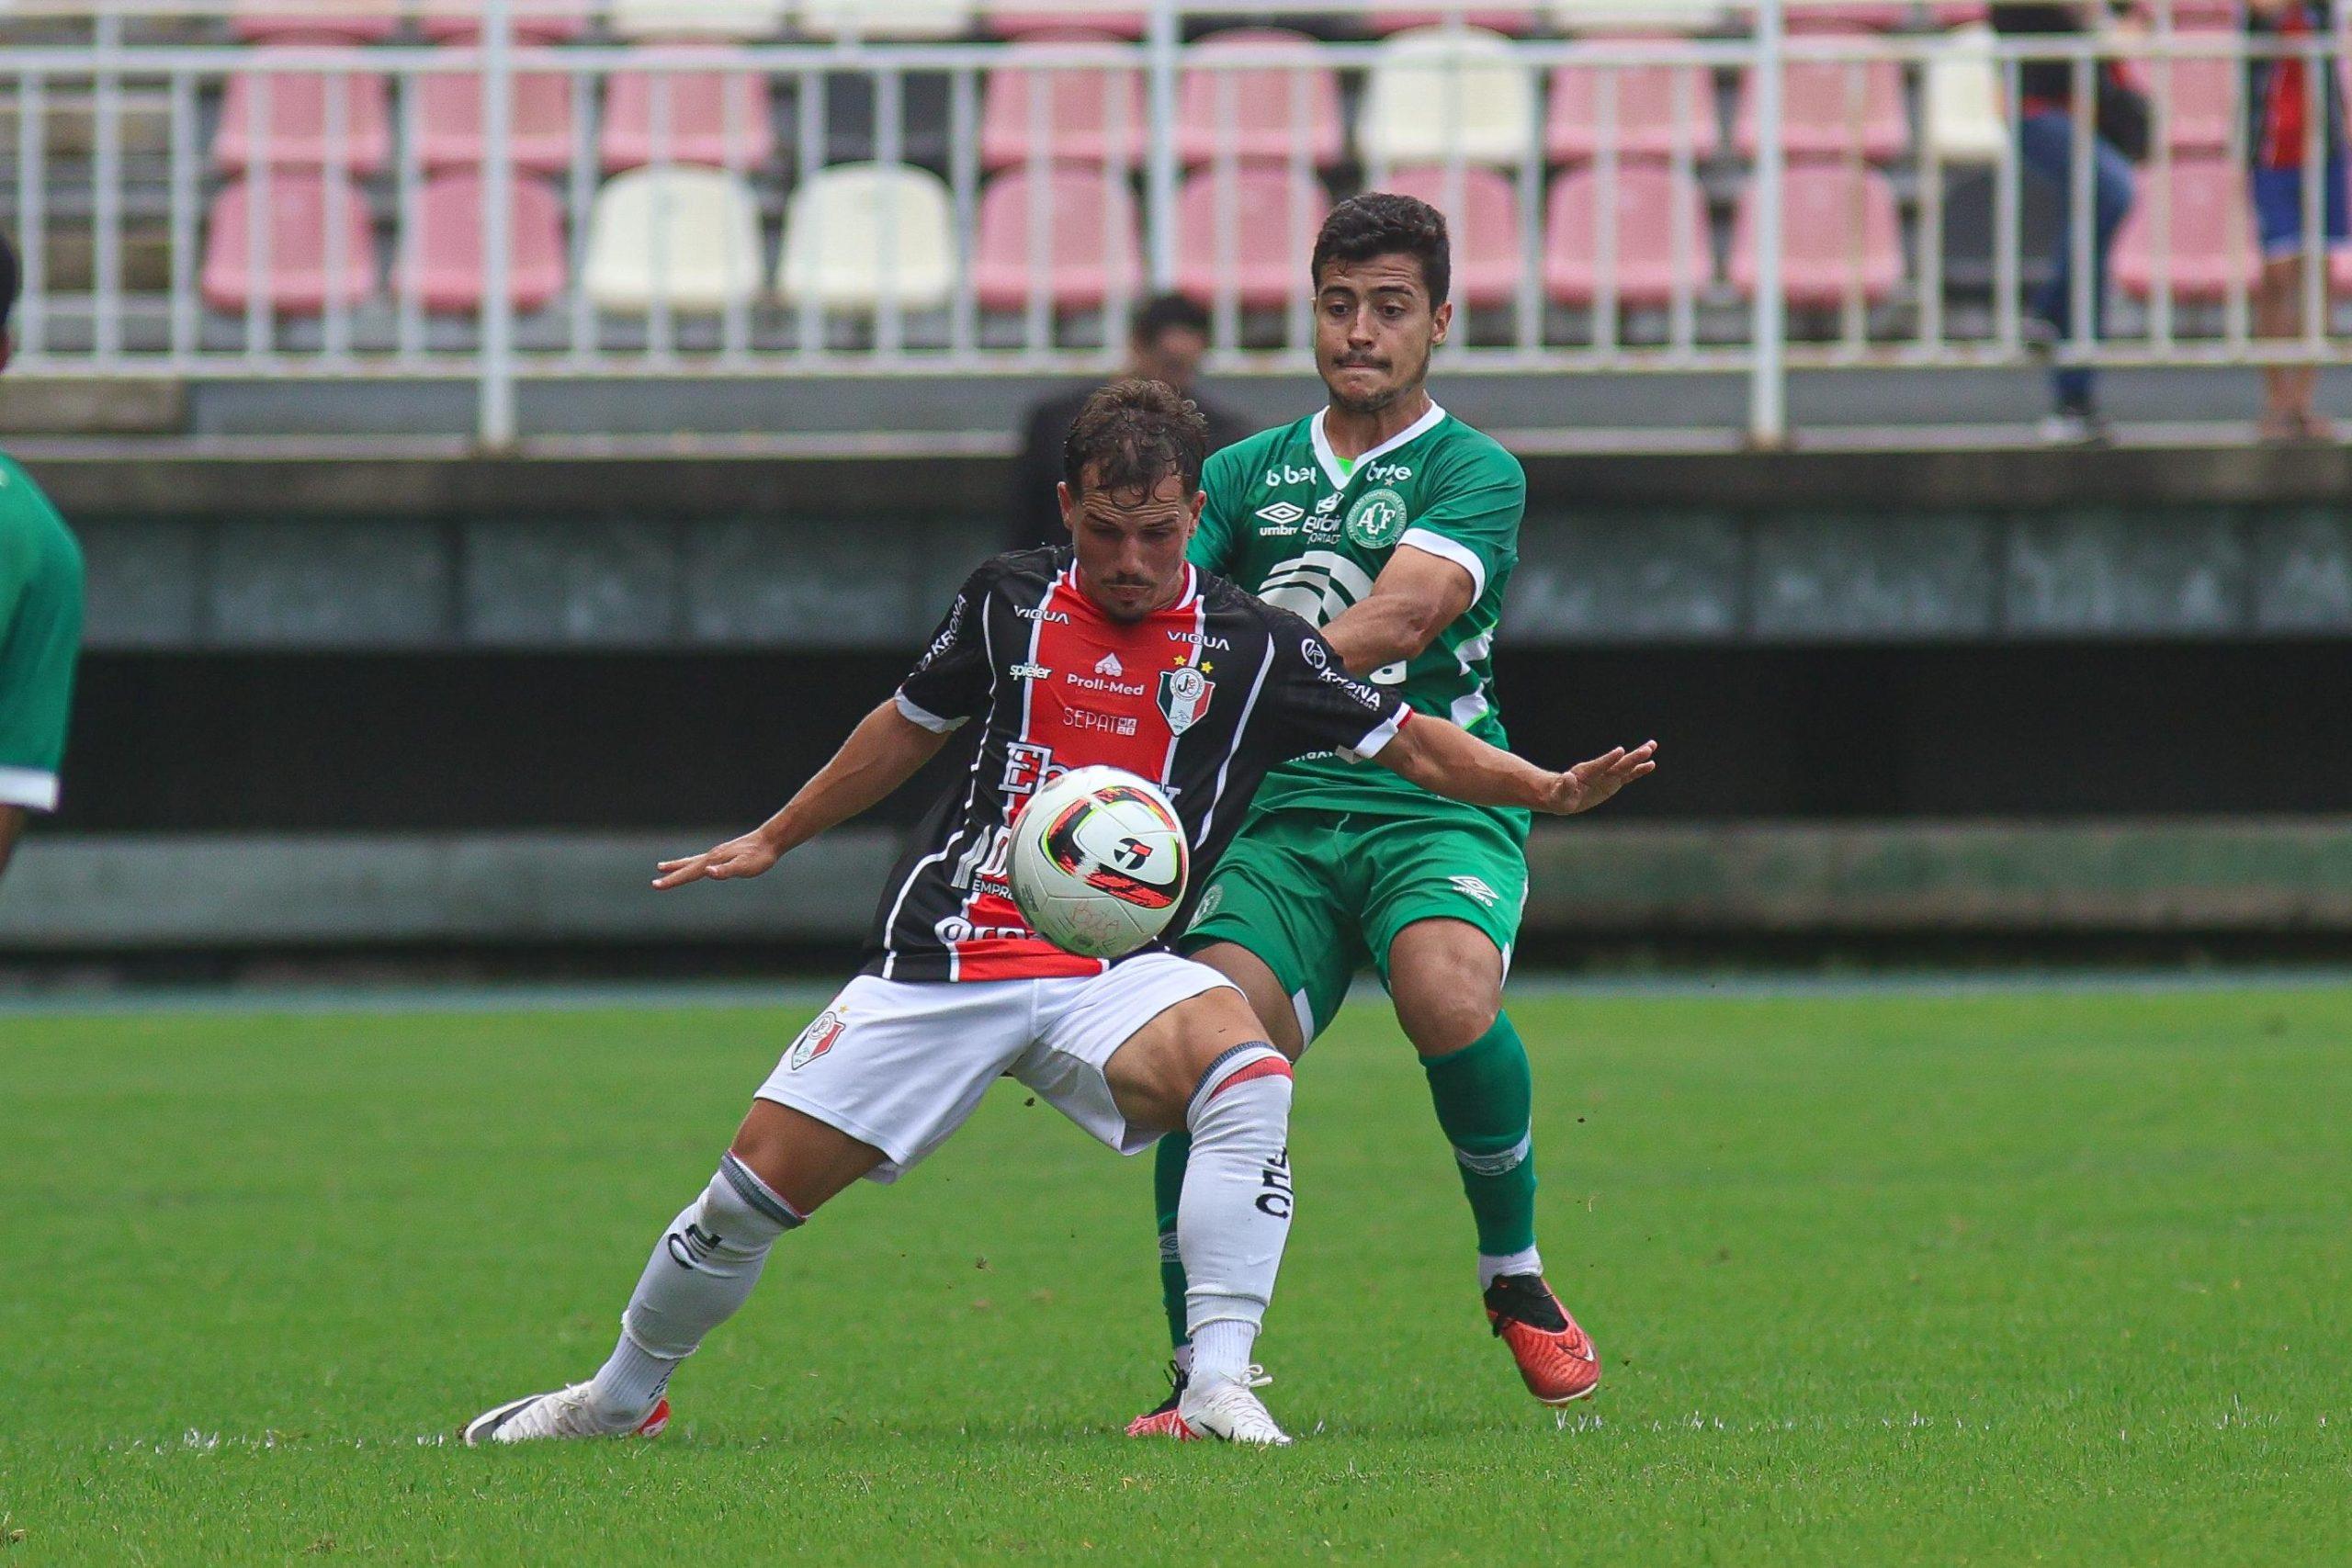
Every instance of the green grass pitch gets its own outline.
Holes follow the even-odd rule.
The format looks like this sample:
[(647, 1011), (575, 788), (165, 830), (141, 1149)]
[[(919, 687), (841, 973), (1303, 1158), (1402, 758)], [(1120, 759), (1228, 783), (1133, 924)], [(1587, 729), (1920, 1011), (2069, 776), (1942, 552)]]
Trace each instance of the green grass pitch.
[(2352, 989), (2150, 993), (1529, 998), (1514, 1008), (1537, 1057), (1544, 1238), (1554, 1280), (1596, 1336), (1608, 1369), (1599, 1399), (1559, 1419), (1526, 1398), (1477, 1309), (1467, 1216), (1410, 1055), (1381, 1010), (1354, 1008), (1303, 1069), (1294, 1141), (1302, 1207), (1263, 1354), (1297, 1447), (1279, 1453), (1126, 1441), (1118, 1427), (1155, 1394), (1161, 1348), (1146, 1162), (1121, 1162), (1006, 1085), (951, 1146), (897, 1190), (858, 1189), (781, 1245), (754, 1302), (680, 1376), (664, 1439), (475, 1453), (444, 1436), (492, 1402), (587, 1373), (660, 1227), (706, 1179), (747, 1097), (805, 1013), (787, 1009), (347, 1015), (170, 1013), (0, 1019), (0, 1563), (220, 1561), (961, 1562), (2318, 1562), (2352, 1554)]

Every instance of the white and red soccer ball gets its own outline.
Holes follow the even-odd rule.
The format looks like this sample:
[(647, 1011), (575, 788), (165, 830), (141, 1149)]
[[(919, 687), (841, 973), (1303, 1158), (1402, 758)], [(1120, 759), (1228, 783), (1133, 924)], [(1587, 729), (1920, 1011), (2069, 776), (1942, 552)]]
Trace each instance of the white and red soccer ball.
[(1074, 769), (1039, 788), (1016, 817), (1012, 829), (1009, 873), (1012, 897), (1033, 931), (1062, 949), (1088, 957), (1114, 959), (1156, 939), (1171, 919), (1186, 888), (1190, 860), (1183, 829), (1167, 797), (1155, 784), (1120, 769), (1099, 765)]

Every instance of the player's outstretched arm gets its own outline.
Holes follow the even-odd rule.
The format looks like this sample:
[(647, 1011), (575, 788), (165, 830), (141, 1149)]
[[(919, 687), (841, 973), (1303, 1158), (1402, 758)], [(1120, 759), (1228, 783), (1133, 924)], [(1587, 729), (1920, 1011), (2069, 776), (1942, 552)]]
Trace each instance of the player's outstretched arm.
[(1584, 812), (1602, 804), (1628, 784), (1655, 771), (1657, 743), (1652, 739), (1630, 750), (1620, 747), (1562, 773), (1553, 773), (1483, 741), (1444, 719), (1416, 713), (1376, 754), (1376, 760), (1430, 792), (1474, 805), (1516, 807), (1563, 815)]
[(792, 849), (877, 804), (901, 785), (945, 745), (947, 733), (932, 731), (908, 719), (893, 702), (884, 702), (863, 720), (832, 759), (773, 817), (752, 832), (690, 857), (659, 863), (654, 888), (666, 889), (706, 878), (723, 880), (761, 875)]

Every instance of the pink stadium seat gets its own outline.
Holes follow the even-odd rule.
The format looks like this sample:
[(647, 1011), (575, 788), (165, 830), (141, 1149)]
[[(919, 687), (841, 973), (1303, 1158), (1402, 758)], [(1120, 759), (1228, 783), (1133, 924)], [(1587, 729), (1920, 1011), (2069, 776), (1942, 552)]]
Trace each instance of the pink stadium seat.
[[(2184, 157), (2175, 160), (2171, 169), (2168, 269), (2175, 300), (2207, 304), (2225, 299), (2234, 281), (2251, 288), (2259, 272), (2259, 254), (2243, 170), (2227, 157)], [(2140, 171), (2141, 187), (2116, 239), (2114, 265), (2118, 281), (2127, 293), (2143, 300), (2157, 293), (2155, 169), (2152, 164)]]
[[(2169, 62), (2169, 143), (2176, 152), (2222, 152), (2229, 148), (2233, 120), (2238, 112), (2238, 87), (2242, 66), (2225, 55), (2204, 58), (2175, 60)], [(2152, 60), (2136, 62), (2135, 69), (2153, 96), (2165, 89), (2167, 63)], [(2199, 28), (2208, 34), (2227, 29)]]
[(281, 72), (233, 73), (228, 80), (213, 153), (215, 164), (225, 172), (241, 172), (260, 162), (277, 167), (329, 168), (334, 150), (329, 140), (329, 103), (339, 96), (342, 104), (341, 152), (346, 172), (360, 175), (379, 174), (389, 165), (391, 145), (389, 87), (384, 77), (372, 73), (344, 73), (322, 74)]
[(1936, 0), (1929, 7), (1929, 14), (1936, 27), (1945, 30), (1987, 23), (1991, 7), (1986, 0)]
[(1063, 166), (1050, 171), (1042, 183), (1046, 242), (1042, 254), (1032, 243), (1032, 216), (1042, 188), (1023, 167), (1012, 169), (991, 179), (981, 197), (973, 277), (978, 304), (990, 310), (1015, 310), (1028, 305), (1034, 272), (1042, 271), (1047, 297), (1057, 310), (1097, 310), (1114, 294), (1137, 295), (1142, 286), (1137, 216), (1132, 194), (1124, 180), (1106, 180), (1101, 169)]
[(1195, 46), (1195, 55), (1272, 54), (1275, 62), (1264, 69), (1187, 70), (1181, 84), (1176, 138), (1180, 158), (1189, 166), (1208, 163), (1228, 151), (1241, 159), (1287, 159), (1296, 139), (1304, 141), (1309, 162), (1322, 167), (1340, 161), (1344, 138), (1337, 73), (1320, 63), (1313, 40), (1300, 34), (1273, 28), (1241, 28), (1215, 33)]
[[(1794, 157), (1838, 156), (1858, 150), (1862, 157), (1877, 163), (1901, 157), (1909, 143), (1900, 66), (1891, 61), (1858, 62), (1792, 61), (1785, 66), (1782, 91), (1784, 148)], [(1734, 140), (1741, 156), (1752, 159), (1758, 151), (1753, 77), (1742, 78)], [(1860, 96), (1849, 103), (1849, 92)]]
[(1463, 166), (1459, 199), (1450, 199), (1450, 175), (1444, 167), (1422, 166), (1394, 170), (1383, 188), (1419, 198), (1439, 209), (1447, 219), (1453, 255), (1452, 297), (1473, 309), (1510, 304), (1516, 295), (1521, 268), (1520, 208), (1512, 180), (1492, 168)]
[[(264, 298), (282, 315), (320, 315), (332, 300), (352, 307), (375, 291), (377, 269), (370, 219), (363, 197), (349, 181), (333, 183), (317, 173), (277, 172), (270, 175), (264, 219), (267, 248), (266, 265), (249, 250), (250, 187), (246, 180), (231, 183), (214, 198), (209, 212), (199, 288), (209, 307), (241, 313), (246, 309), (251, 282), (259, 273)], [(338, 229), (342, 236), (342, 265), (331, 276), (329, 234)]]
[(1075, 28), (1130, 40), (1142, 39), (1146, 29), (1146, 11), (1142, 6), (1113, 7), (1084, 11), (1030, 11), (1012, 6), (985, 6), (982, 17), (988, 31), (995, 36), (1008, 39), (1030, 37), (1039, 33)]
[[(1682, 143), (1699, 159), (1712, 155), (1722, 142), (1721, 118), (1710, 73), (1702, 68), (1652, 64), (1623, 67), (1611, 73), (1595, 67), (1562, 66), (1553, 76), (1545, 136), (1546, 156), (1555, 163), (1577, 163), (1597, 157), (1601, 141), (1603, 76), (1614, 74), (1616, 144), (1622, 156), (1669, 158)], [(1688, 125), (1677, 127), (1676, 77), (1682, 77)]]
[(1431, 9), (1386, 9), (1372, 11), (1365, 25), (1374, 35), (1385, 36), (1406, 29), (1446, 24), (1458, 17), (1464, 25), (1514, 36), (1525, 35), (1537, 25), (1537, 13), (1532, 6), (1520, 7), (1476, 7), (1454, 13)]
[(399, 15), (398, 0), (310, 0), (298, 6), (267, 4), (266, 0), (241, 0), (232, 9), (232, 30), (238, 39), (251, 42), (324, 42), (370, 44), (388, 40), (397, 29)]
[[(518, 5), (514, 23), (514, 37), (520, 42), (560, 43), (578, 39), (586, 31), (587, 0), (573, 0), (568, 4), (550, 4), (548, 0), (535, 0), (527, 8)], [(426, 39), (439, 43), (470, 43), (480, 35), (481, 0), (422, 0), (420, 26)]]
[[(1789, 164), (1783, 175), (1782, 288), (1791, 306), (1818, 309), (1836, 308), (1856, 288), (1868, 304), (1890, 298), (1902, 276), (1903, 253), (1894, 194), (1885, 175), (1875, 169), (1836, 164)], [(1751, 182), (1741, 193), (1735, 215), (1730, 262), (1731, 281), (1742, 293), (1752, 296), (1756, 285), (1755, 185)]]
[[(1910, 20), (1911, 7), (1902, 0), (1876, 0), (1872, 3), (1807, 6), (1804, 0), (1792, 0), (1786, 11), (1786, 28), (1792, 33), (1818, 33), (1861, 30), (1890, 31), (1903, 27)], [(1754, 11), (1743, 7), (1734, 12), (1745, 27), (1753, 28)]]
[[(984, 167), (992, 169), (1024, 161), (1030, 156), (1033, 127), (1032, 88), (1046, 97), (1043, 131), (1046, 156), (1057, 160), (1139, 166), (1144, 154), (1148, 113), (1141, 72), (1098, 70), (1025, 70), (1008, 66), (989, 73), (980, 120), (980, 156)], [(1109, 35), (1067, 30), (1035, 33), (1008, 52), (1015, 60), (1027, 42), (1107, 42)], [(1114, 141), (1113, 125), (1122, 128)]]
[[(1306, 265), (1314, 235), (1332, 202), (1318, 180), (1308, 179), (1305, 193), (1295, 192), (1289, 170), (1279, 166), (1253, 164), (1236, 169), (1229, 189), (1214, 168), (1192, 174), (1178, 195), (1178, 290), (1205, 303), (1214, 302), (1223, 288), (1230, 287), (1240, 306), (1251, 309), (1276, 308), (1307, 292)], [(1230, 202), (1230, 231), (1220, 230), (1220, 212)]]
[[(438, 72), (418, 77), (418, 136), (420, 162), (427, 171), (479, 166), (485, 159), (481, 77), (469, 73)], [(531, 73), (515, 76), (510, 120), (511, 145), (516, 167), (529, 173), (556, 173), (570, 167), (574, 136), (571, 81), (553, 73)]]
[[(412, 242), (417, 261), (413, 283), (420, 301), (429, 313), (478, 313), (487, 297), (481, 225), (483, 182), (479, 175), (469, 171), (440, 175), (426, 182), (419, 199)], [(555, 191), (535, 180), (516, 179), (511, 188), (509, 294), (516, 311), (540, 310), (563, 291), (566, 271), (561, 208)], [(409, 279), (404, 265), (395, 267), (394, 291), (402, 291)]]
[[(610, 77), (601, 143), (602, 164), (608, 173), (649, 165), (662, 152), (670, 163), (749, 170), (767, 161), (775, 146), (767, 79), (753, 73), (694, 70), (660, 73), (621, 72)], [(657, 84), (665, 82), (668, 102), (666, 136), (656, 145)]]
[[(1694, 295), (1708, 287), (1713, 270), (1704, 197), (1694, 176), (1678, 177), (1668, 165), (1631, 162), (1617, 168), (1615, 277), (1618, 300), (1626, 306), (1657, 308), (1669, 304), (1679, 288)], [(1544, 285), (1548, 297), (1565, 305), (1588, 306), (1600, 296), (1602, 274), (1597, 220), (1602, 197), (1599, 170), (1588, 168), (1566, 171), (1554, 182), (1545, 234)], [(1678, 264), (1674, 213), (1683, 213), (1683, 250)]]

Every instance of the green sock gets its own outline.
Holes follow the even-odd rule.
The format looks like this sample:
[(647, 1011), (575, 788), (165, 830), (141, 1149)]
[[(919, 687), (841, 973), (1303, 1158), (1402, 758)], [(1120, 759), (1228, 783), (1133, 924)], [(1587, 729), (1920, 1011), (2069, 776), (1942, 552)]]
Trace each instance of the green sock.
[(1475, 1218), (1480, 1254), (1495, 1258), (1521, 1253), (1534, 1247), (1534, 1200), (1536, 1179), (1531, 1143), (1532, 1077), (1523, 1044), (1507, 1015), (1499, 1013), (1490, 1029), (1469, 1045), (1442, 1056), (1422, 1059), (1439, 1123), (1454, 1150), (1464, 1190)]
[(1177, 1250), (1177, 1226), (1180, 1200), (1193, 1139), (1187, 1131), (1165, 1134), (1156, 1146), (1154, 1191), (1159, 1230), (1161, 1285), (1171, 1345), (1180, 1349), (1189, 1342), (1187, 1317), (1187, 1278)]

